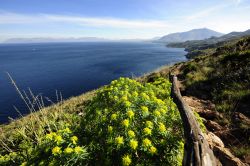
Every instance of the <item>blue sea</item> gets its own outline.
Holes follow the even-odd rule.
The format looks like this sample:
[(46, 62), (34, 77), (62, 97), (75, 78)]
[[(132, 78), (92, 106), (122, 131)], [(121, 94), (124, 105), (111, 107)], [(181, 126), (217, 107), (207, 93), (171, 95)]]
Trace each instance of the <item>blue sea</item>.
[(182, 49), (174, 48), (168, 48), (162, 44), (146, 42), (84, 42), (82, 43), (65, 43), (7, 44), (0, 44), (0, 123), (5, 123), (9, 121), (9, 118), (15, 118), (19, 117), (19, 113), (15, 110), (14, 106), (24, 115), (30, 112), (25, 106), (11, 82), (6, 73), (7, 72), (12, 76), (20, 90), (26, 91), (30, 88), (34, 94), (38, 94), (50, 98), (53, 102), (57, 102), (56, 91), (61, 92), (63, 99), (79, 95), (87, 91), (98, 88), (103, 85), (108, 84), (113, 80), (122, 77), (140, 76), (146, 73), (154, 70), (164, 65), (167, 65), (186, 60), (185, 56), (186, 52)]

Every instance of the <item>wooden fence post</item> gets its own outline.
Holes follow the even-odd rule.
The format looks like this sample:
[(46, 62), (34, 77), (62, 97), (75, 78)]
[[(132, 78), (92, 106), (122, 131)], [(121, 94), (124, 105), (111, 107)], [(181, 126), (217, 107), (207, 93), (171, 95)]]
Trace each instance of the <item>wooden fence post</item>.
[(172, 75), (170, 73), (169, 77), (172, 83), (171, 94), (171, 96), (177, 106), (181, 116), (183, 124), (185, 141), (184, 152), (183, 166), (215, 166), (216, 162), (215, 157), (212, 150), (210, 149), (207, 141), (204, 137), (199, 125), (192, 111), (182, 98), (180, 91), (177, 85), (177, 77), (174, 75)]

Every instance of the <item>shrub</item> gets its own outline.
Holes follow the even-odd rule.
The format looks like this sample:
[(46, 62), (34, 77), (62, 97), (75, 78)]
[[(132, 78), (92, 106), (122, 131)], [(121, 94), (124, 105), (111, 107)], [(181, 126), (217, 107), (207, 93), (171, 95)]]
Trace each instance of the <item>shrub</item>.
[(171, 83), (165, 79), (161, 78), (157, 79), (155, 82), (143, 84), (127, 78), (120, 78), (119, 80), (115, 80), (109, 85), (98, 91), (96, 97), (94, 97), (87, 107), (85, 116), (82, 120), (82, 130), (85, 137), (83, 140), (89, 145), (88, 147), (91, 159), (90, 163), (106, 165), (156, 165), (176, 165), (181, 164), (183, 148), (182, 132), (181, 127), (181, 120), (176, 106), (170, 97), (170, 91)]

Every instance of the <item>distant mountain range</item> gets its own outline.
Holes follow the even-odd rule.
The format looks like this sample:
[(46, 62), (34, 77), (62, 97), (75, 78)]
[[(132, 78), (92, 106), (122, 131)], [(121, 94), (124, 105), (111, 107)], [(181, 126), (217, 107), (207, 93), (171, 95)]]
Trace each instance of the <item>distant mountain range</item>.
[(188, 53), (186, 56), (186, 57), (191, 58), (202, 55), (211, 54), (211, 52), (215, 52), (216, 50), (214, 49), (229, 43), (235, 43), (243, 37), (245, 37), (250, 36), (250, 29), (243, 32), (232, 32), (219, 37), (211, 37), (207, 39), (201, 40), (196, 40), (181, 42), (175, 42), (167, 43), (167, 45), (168, 47), (185, 48), (185, 49)]
[(223, 35), (222, 33), (218, 32), (205, 28), (200, 28), (202, 29), (195, 29), (188, 31), (184, 32), (172, 33), (164, 36), (157, 40), (155, 41), (160, 42), (168, 43), (177, 42), (183, 42), (191, 40), (201, 40), (206, 39), (212, 37), (219, 37)]
[(53, 43), (60, 42), (89, 42), (118, 41), (130, 42), (137, 41), (150, 41), (164, 43), (171, 45), (171, 44), (184, 45), (191, 43), (192, 43), (193, 46), (196, 42), (198, 42), (200, 46), (201, 43), (206, 44), (213, 44), (223, 41), (230, 40), (234, 38), (250, 35), (250, 30), (248, 30), (244, 32), (233, 32), (226, 34), (214, 31), (210, 29), (204, 28), (200, 28), (202, 29), (193, 29), (189, 31), (183, 32), (173, 33), (160, 37), (156, 37), (148, 40), (134, 39), (121, 39), (115, 40), (103, 38), (94, 37), (66, 38), (50, 38), (46, 37), (30, 38), (12, 38), (4, 41), (3, 43), (44, 43), (55, 42)]
[(94, 37), (90, 37), (70, 38), (55, 38), (39, 37), (37, 38), (11, 38), (4, 41), (3, 43), (52, 43), (69, 42), (115, 42), (113, 41), (120, 42), (134, 42), (143, 41), (147, 41), (149, 40), (135, 39), (110, 39)]
[(167, 44), (168, 46), (173, 47), (179, 47), (186, 48), (187, 51), (198, 49), (206, 49), (211, 47), (215, 47), (216, 45), (221, 44), (230, 40), (236, 40), (240, 38), (245, 36), (249, 36), (250, 34), (250, 29), (242, 32), (233, 32), (223, 35), (219, 37), (211, 37), (207, 39), (201, 40), (197, 40), (181, 42), (171, 42)]
[(108, 39), (93, 37), (83, 37), (79, 38), (12, 38), (5, 41), (3, 42), (6, 43), (39, 43), (56, 42), (54, 43), (59, 42), (93, 42), (104, 41), (108, 41)]

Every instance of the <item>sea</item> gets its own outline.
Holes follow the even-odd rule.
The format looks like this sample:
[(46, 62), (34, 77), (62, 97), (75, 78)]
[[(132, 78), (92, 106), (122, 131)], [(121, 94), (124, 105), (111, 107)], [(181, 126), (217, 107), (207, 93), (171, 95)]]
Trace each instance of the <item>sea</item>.
[(165, 65), (170, 65), (179, 62), (186, 61), (185, 52), (183, 48), (167, 48), (164, 44), (148, 42), (78, 42), (73, 43), (48, 43), (0, 44), (0, 124), (7, 123), (12, 119), (18, 118), (27, 114), (30, 112), (14, 86), (8, 75), (9, 73), (21, 93), (25, 92), (28, 96), (30, 90), (36, 96), (42, 96), (46, 106), (60, 101), (60, 95), (64, 99), (79, 95), (83, 93), (97, 88), (110, 83), (111, 81), (120, 77), (137, 77), (161, 67)]

